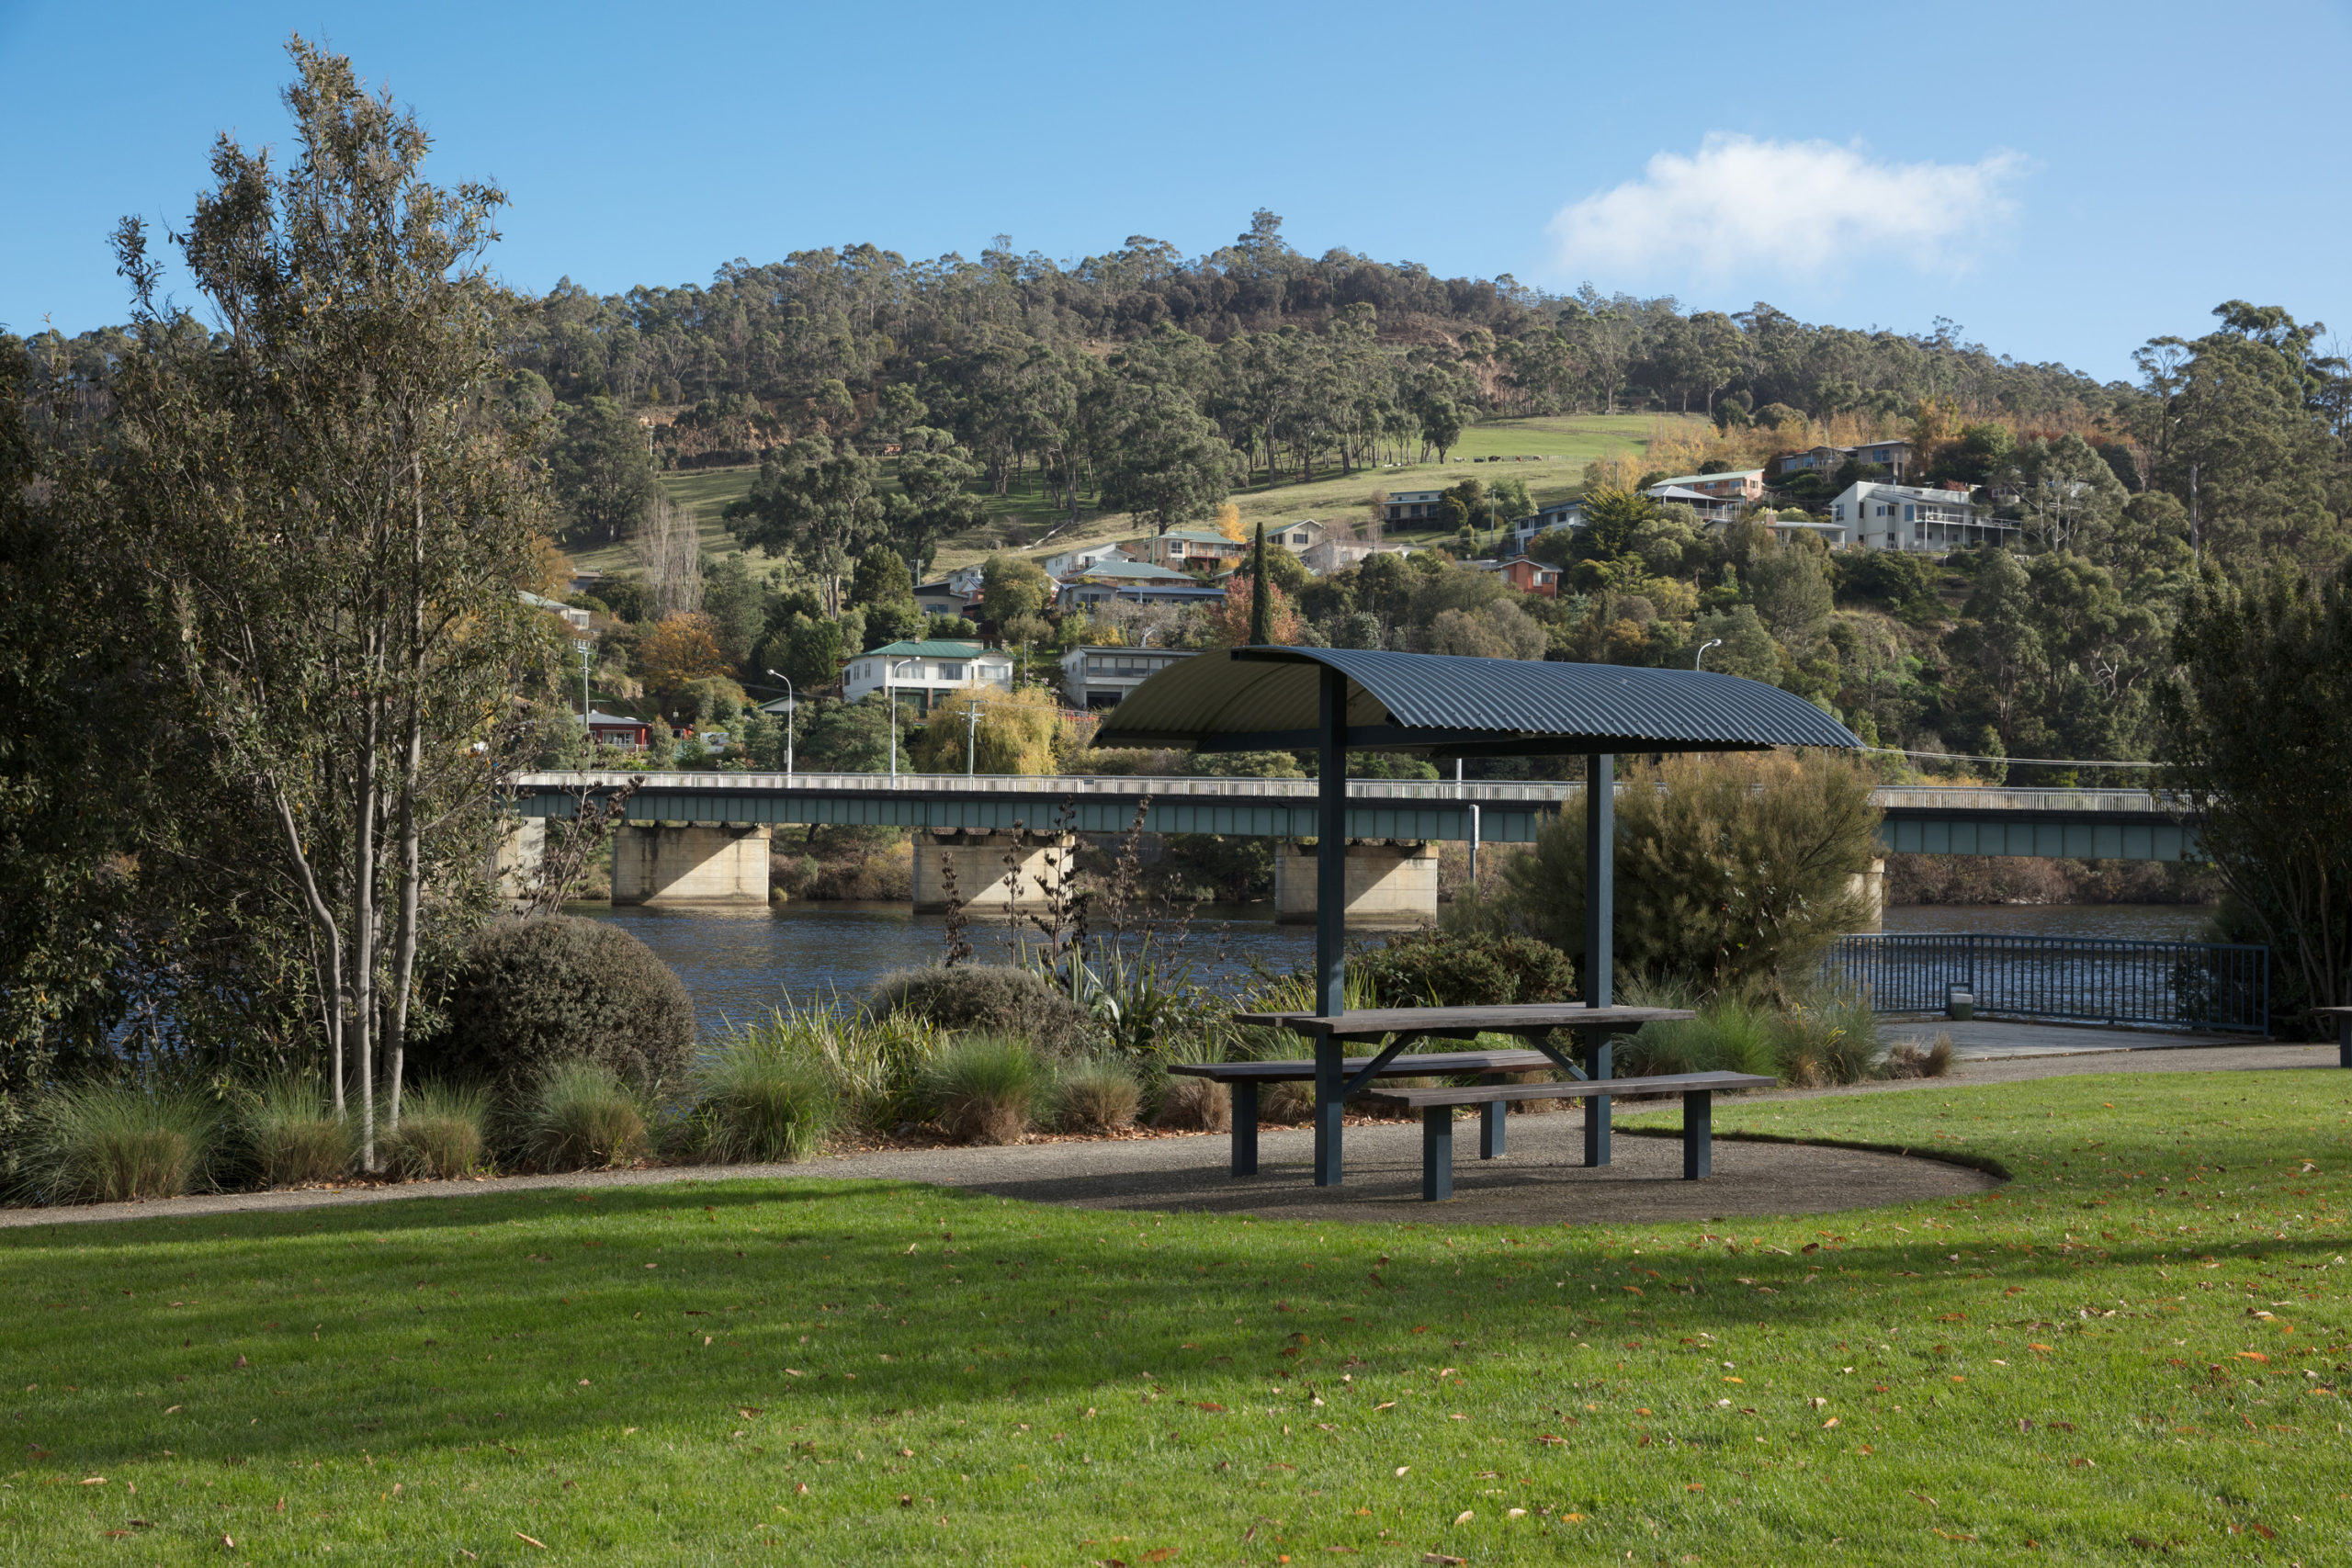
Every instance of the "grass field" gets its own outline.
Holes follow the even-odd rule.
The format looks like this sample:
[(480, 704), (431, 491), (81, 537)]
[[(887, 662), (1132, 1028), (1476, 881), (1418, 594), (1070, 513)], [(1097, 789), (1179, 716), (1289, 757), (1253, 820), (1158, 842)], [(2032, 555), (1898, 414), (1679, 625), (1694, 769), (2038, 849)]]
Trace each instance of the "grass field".
[(949, 1562), (992, 1564), (1623, 1562), (1647, 1563), (2344, 1562), (2352, 1472), (2344, 1427), (2346, 1076), (2300, 1072), (2089, 1077), (1719, 1108), (1720, 1126), (1950, 1151), (2007, 1167), (2016, 1181), (1982, 1200), (1773, 1222), (1545, 1229), (1290, 1224), (1050, 1209), (967, 1193), (874, 1183), (752, 1181), (406, 1201), (362, 1210), (43, 1227), (0, 1232), (0, 1290), (13, 1325), (0, 1346), (14, 1459), (0, 1473), (0, 1559), (13, 1564), (332, 1560), (428, 1563)]
[[(1564, 499), (1580, 488), (1583, 466), (1608, 452), (1645, 447), (1657, 426), (1687, 417), (1645, 413), (1504, 420), (1470, 427), (1448, 462), (1375, 469), (1254, 487), (1233, 495), (1245, 525), (1284, 522), (1308, 516), (1362, 518), (1374, 491), (1430, 488), (1456, 482), (1464, 477), (1523, 479), (1538, 504)], [(990, 502), (988, 522), (972, 536), (943, 541), (936, 567), (944, 571), (980, 558), (1005, 538), (1008, 524), (1033, 539), (1062, 522), (1066, 513), (1051, 506), (1035, 479)], [(695, 508), (706, 550), (723, 553), (741, 547), (719, 521), (724, 506), (748, 493), (758, 469), (748, 467), (665, 474), (660, 481), (672, 499)], [(1140, 527), (1126, 514), (1086, 515), (1076, 527), (1056, 533), (1046, 552), (1089, 541), (1136, 535)], [(626, 570), (631, 563), (626, 545), (603, 545), (572, 551), (575, 564), (595, 570)], [(1500, 456), (1542, 456), (1546, 461), (1485, 467), (1468, 459)]]

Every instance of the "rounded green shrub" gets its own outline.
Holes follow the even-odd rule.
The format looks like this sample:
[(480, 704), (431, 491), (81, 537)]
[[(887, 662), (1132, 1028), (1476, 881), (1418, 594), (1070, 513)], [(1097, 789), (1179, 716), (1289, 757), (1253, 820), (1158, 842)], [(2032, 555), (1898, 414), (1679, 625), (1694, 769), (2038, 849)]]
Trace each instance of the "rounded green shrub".
[(933, 965), (894, 971), (876, 983), (867, 1000), (867, 1010), (878, 1017), (909, 1011), (951, 1032), (971, 1032), (1025, 1040), (1047, 1056), (1069, 1055), (1084, 1046), (1090, 1023), (1084, 1011), (1031, 971), (1014, 965)]
[(54, 1089), (35, 1100), (27, 1109), (20, 1181), (29, 1196), (43, 1202), (123, 1201), (170, 1197), (185, 1193), (200, 1176), (218, 1138), (220, 1122), (213, 1106), (199, 1096), (175, 1089), (123, 1084), (94, 1083)]
[(1547, 942), (1523, 935), (1495, 933), (1458, 933), (1425, 928), (1391, 937), (1384, 945), (1350, 956), (1351, 981), (1361, 977), (1377, 1007), (1513, 1005), (1566, 1000), (1575, 997), (1574, 966), (1567, 955)]
[(444, 1179), (469, 1175), (481, 1165), (490, 1109), (489, 1096), (483, 1089), (427, 1084), (404, 1091), (399, 1125), (386, 1134), (380, 1145), (394, 1171), (412, 1179)]
[(641, 1093), (684, 1078), (695, 1057), (695, 1026), (691, 999), (680, 978), (635, 936), (608, 921), (560, 916), (505, 921), (486, 930), (468, 946), (456, 971), (448, 1006), (450, 1027), (430, 1052), (433, 1067), (440, 1077), (485, 1082), (510, 1095), (529, 1092), (560, 1064), (583, 1063), (600, 1066)]
[(951, 1136), (968, 1143), (1008, 1144), (1017, 1141), (1027, 1128), (1044, 1076), (1035, 1050), (1024, 1040), (981, 1034), (960, 1039), (931, 1063), (925, 1073), (925, 1087), (941, 1127)]
[(789, 1049), (773, 1031), (741, 1031), (715, 1049), (697, 1068), (695, 1082), (696, 1116), (701, 1125), (701, 1153), (707, 1159), (725, 1163), (794, 1161), (808, 1158), (818, 1151), (841, 1118), (842, 1108), (840, 1088), (826, 1063), (812, 1055)]

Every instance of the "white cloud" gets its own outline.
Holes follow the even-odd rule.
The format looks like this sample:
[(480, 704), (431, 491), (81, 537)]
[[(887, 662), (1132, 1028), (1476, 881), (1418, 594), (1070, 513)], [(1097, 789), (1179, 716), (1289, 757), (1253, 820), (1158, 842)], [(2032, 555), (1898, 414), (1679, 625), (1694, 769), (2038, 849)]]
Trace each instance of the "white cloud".
[(1628, 284), (1632, 274), (1671, 268), (1716, 276), (1763, 270), (1798, 276), (1834, 271), (1855, 263), (1897, 258), (1927, 273), (1960, 272), (2015, 212), (2007, 189), (2027, 168), (2022, 156), (2000, 151), (1972, 164), (1875, 162), (1857, 144), (1765, 141), (1713, 132), (1692, 156), (1661, 151), (1639, 177), (1563, 208), (1550, 224), (1564, 271)]

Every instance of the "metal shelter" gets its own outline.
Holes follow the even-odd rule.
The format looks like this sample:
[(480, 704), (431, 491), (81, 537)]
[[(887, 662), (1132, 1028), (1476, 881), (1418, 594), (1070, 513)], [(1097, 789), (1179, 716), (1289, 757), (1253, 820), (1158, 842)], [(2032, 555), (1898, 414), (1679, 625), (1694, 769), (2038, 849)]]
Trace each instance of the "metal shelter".
[(1587, 758), (1586, 1005), (1611, 1006), (1613, 916), (1613, 783), (1616, 754), (1761, 750), (1782, 746), (1860, 748), (1859, 739), (1811, 704), (1791, 693), (1743, 678), (1711, 672), (1349, 649), (1249, 647), (1196, 656), (1149, 677), (1113, 709), (1094, 738), (1096, 746), (1172, 745), (1208, 750), (1315, 750), (1318, 757), (1317, 965), (1318, 1011), (1344, 1013), (1346, 751), (1393, 750), (1435, 759), (1581, 754)]

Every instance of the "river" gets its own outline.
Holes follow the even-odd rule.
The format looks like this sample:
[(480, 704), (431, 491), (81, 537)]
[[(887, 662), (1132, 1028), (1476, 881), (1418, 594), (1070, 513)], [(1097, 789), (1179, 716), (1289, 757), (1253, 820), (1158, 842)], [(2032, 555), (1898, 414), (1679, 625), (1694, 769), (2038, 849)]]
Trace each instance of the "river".
[[(705, 1033), (722, 1032), (729, 1022), (762, 1017), (787, 998), (800, 1004), (857, 997), (889, 970), (937, 962), (944, 951), (943, 917), (912, 915), (904, 905), (806, 902), (760, 908), (573, 906), (569, 912), (610, 920), (639, 936), (685, 980)], [(1890, 933), (1977, 931), (2028, 935), (2202, 940), (2210, 910), (2197, 905), (2096, 905), (2088, 906), (1902, 906), (1887, 909), (1883, 930)], [(1250, 980), (1254, 964), (1277, 972), (1299, 966), (1313, 956), (1312, 928), (1274, 924), (1261, 906), (1204, 907), (1184, 948), (1201, 982), (1238, 988)], [(974, 922), (970, 936), (980, 961), (1001, 960), (1009, 951), (1002, 924)]]

